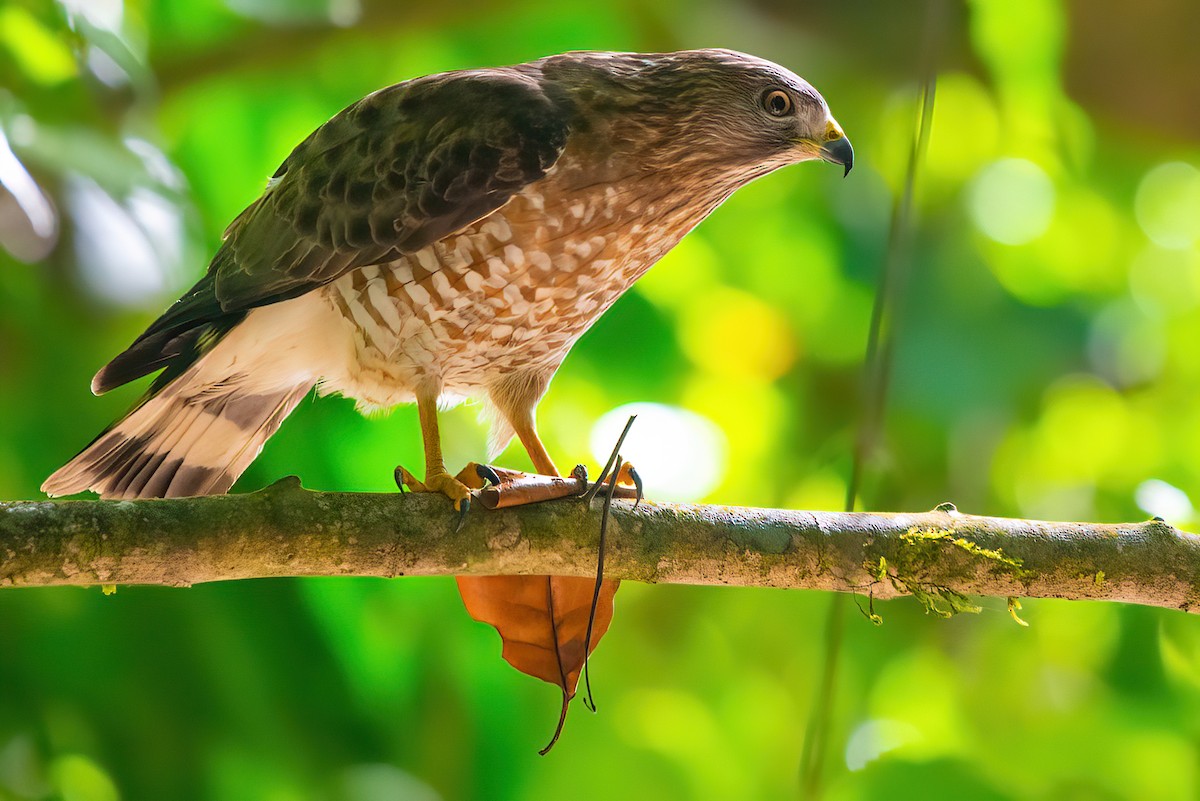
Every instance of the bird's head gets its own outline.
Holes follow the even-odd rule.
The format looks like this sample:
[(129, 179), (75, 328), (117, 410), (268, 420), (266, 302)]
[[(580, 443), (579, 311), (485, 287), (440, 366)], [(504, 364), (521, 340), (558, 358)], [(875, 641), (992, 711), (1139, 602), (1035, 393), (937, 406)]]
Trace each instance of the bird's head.
[(656, 153), (658, 165), (724, 166), (748, 179), (792, 163), (818, 159), (841, 165), (847, 175), (853, 166), (854, 150), (820, 94), (807, 81), (775, 63), (734, 51), (707, 49), (664, 54), (585, 54), (604, 77), (598, 84), (588, 81), (577, 84), (585, 89), (574, 101), (601, 116), (614, 120), (619, 137), (628, 142), (629, 149)]

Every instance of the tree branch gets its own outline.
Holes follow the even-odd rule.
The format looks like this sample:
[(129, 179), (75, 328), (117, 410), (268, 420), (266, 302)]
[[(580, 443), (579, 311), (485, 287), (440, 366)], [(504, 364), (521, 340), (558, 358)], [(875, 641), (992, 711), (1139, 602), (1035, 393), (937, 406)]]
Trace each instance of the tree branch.
[[(277, 576), (369, 576), (521, 574), (594, 575), (599, 511), (573, 499), (493, 511), (473, 510), (459, 535), (445, 499), (434, 495), (323, 493), (303, 490), (296, 479), (286, 479), (257, 493), (171, 500), (0, 502), (0, 583), (1, 587), (112, 584), (160, 584), (181, 586), (210, 581)], [(647, 582), (780, 587), (859, 592), (877, 599), (912, 593), (932, 608), (959, 609), (967, 595), (1102, 599), (1195, 611), (1200, 600), (1200, 538), (1158, 521), (1110, 525), (1048, 522), (963, 515), (947, 505), (930, 512), (909, 514), (809, 512), (730, 507), (618, 502), (612, 507), (605, 575)]]

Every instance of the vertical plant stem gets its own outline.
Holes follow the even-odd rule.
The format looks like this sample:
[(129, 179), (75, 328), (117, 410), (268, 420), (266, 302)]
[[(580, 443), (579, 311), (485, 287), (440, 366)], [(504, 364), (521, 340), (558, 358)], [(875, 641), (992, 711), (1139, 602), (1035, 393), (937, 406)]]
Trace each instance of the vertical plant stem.
[[(879, 443), (882, 432), (895, 348), (896, 335), (892, 317), (906, 283), (909, 252), (911, 248), (916, 177), (927, 149), (936, 87), (936, 65), (944, 24), (944, 0), (929, 0), (926, 9), (926, 22), (923, 51), (925, 55), (918, 101), (920, 112), (909, 153), (903, 190), (893, 206), (889, 227), (888, 244), (874, 300), (864, 363), (864, 399), (844, 502), (845, 511), (852, 512), (857, 505), (863, 474)], [(818, 801), (823, 793), (823, 770), (826, 759), (843, 635), (847, 598), (840, 594), (830, 599), (826, 621), (825, 658), (806, 732), (800, 767), (800, 785), (803, 799)]]

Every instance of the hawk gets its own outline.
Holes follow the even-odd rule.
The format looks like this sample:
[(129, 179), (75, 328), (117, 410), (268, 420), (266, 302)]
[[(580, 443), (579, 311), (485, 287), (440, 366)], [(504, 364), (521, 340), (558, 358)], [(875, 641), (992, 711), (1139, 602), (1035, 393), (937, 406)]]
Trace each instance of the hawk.
[(416, 402), (425, 450), (425, 480), (407, 479), (413, 488), (441, 492), (460, 506), (470, 492), (442, 463), (437, 408), (467, 398), (483, 401), (494, 414), (488, 453), (497, 454), (516, 435), (539, 472), (558, 475), (535, 426), (535, 408), (572, 345), (643, 273), (740, 186), (783, 166), (817, 158), (851, 169), (854, 151), (821, 95), (806, 81), (774, 63), (729, 50), (708, 49), (662, 54), (574, 52), (508, 67), (450, 72), (407, 81), (377, 91), (343, 110), (298, 145), (269, 180), (264, 193), (232, 222), (205, 276), (91, 381), (97, 395), (161, 369), (142, 401), (42, 485), (53, 496), (92, 490), (109, 499), (213, 494), (227, 491), (309, 390), (350, 396), (363, 411)]

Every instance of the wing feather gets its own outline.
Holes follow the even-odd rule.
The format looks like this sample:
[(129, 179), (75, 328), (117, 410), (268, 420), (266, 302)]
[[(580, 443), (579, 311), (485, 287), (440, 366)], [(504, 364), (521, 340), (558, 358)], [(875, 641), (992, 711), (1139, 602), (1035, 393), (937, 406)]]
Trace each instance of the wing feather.
[(567, 115), (544, 91), (534, 76), (512, 68), (455, 73), (407, 82), (373, 93), (333, 118), (293, 151), (276, 175), (275, 185), (234, 224), (213, 264), (216, 295), (224, 311), (235, 311), (298, 295), (333, 280), (350, 269), (393, 259), (437, 241), (503, 206), (516, 192), (545, 175), (566, 145)]
[(570, 113), (564, 101), (551, 97), (535, 66), (456, 72), (412, 80), (379, 90), (340, 112), (296, 147), (272, 177), (264, 194), (231, 223), (205, 277), (94, 377), (93, 391), (103, 392), (170, 364), (176, 371), (200, 356), (252, 308), (303, 295), (358, 267), (389, 261), (443, 238), (502, 207), (516, 192), (547, 175), (567, 143)]

